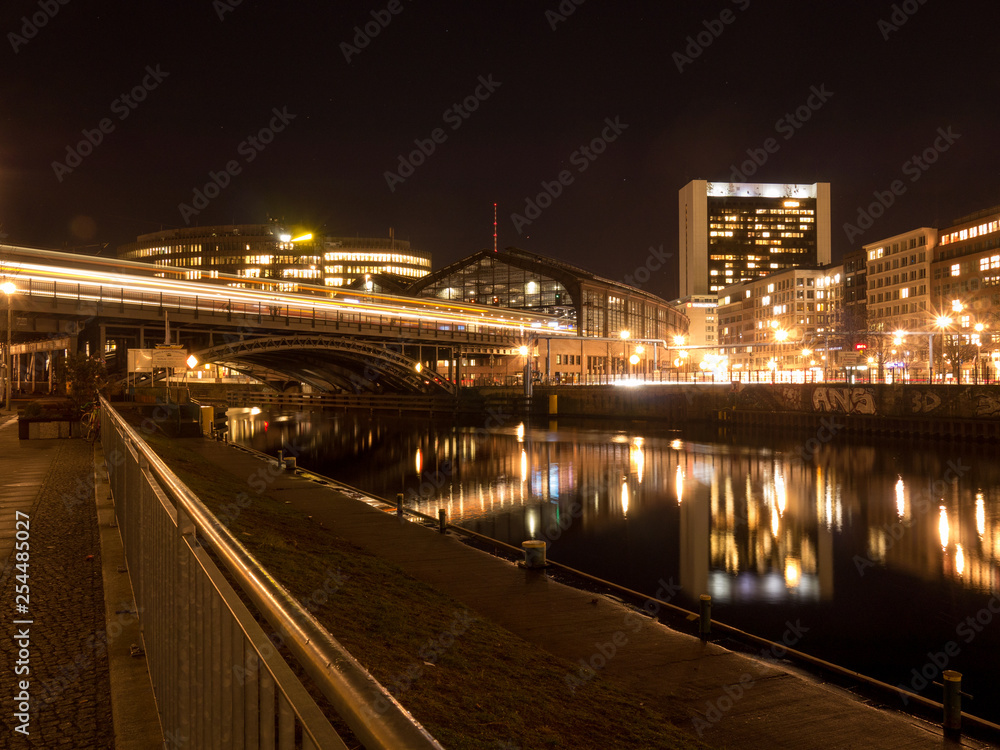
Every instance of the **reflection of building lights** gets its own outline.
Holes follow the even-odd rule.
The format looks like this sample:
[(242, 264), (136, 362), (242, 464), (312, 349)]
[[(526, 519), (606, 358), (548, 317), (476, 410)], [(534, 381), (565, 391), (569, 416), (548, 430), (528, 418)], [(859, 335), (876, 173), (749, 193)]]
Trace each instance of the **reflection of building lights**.
[(621, 503), (623, 515), (627, 517), (627, 515), (629, 504), (629, 492), (626, 479), (623, 478), (621, 489)]
[(903, 518), (905, 514), (904, 482), (900, 476), (895, 485), (896, 505), (898, 518)]
[(783, 515), (786, 509), (787, 499), (785, 483), (783, 475), (779, 473), (775, 477), (775, 491), (776, 503), (779, 514)]
[(946, 549), (948, 545), (949, 535), (949, 525), (945, 506), (940, 506), (939, 529), (939, 533), (942, 549)]
[(684, 476), (683, 471), (680, 465), (676, 466), (675, 479), (675, 491), (678, 504), (681, 504), (683, 497), (683, 484)]
[(523, 483), (526, 481), (528, 473), (528, 467), (527, 454), (523, 448), (521, 451), (521, 467), (521, 482)]
[(525, 433), (525, 428), (523, 422), (519, 423), (516, 429), (517, 441), (519, 442), (523, 442)]
[(417, 448), (415, 456), (415, 463), (416, 473), (419, 474), (422, 472), (422, 452), (420, 448)]
[(771, 528), (772, 536), (777, 537), (779, 532), (780, 524), (780, 515), (776, 507), (772, 507), (771, 512)]
[(956, 544), (956, 550), (955, 561), (956, 571), (959, 576), (964, 575), (965, 565), (965, 557), (963, 548), (961, 544)]
[(529, 538), (534, 538), (537, 528), (536, 509), (530, 507), (527, 512), (528, 532)]
[(796, 588), (799, 584), (801, 577), (801, 570), (799, 561), (794, 558), (790, 558), (786, 561), (785, 570), (785, 584), (790, 588)]
[(979, 536), (981, 540), (985, 532), (985, 515), (984, 496), (982, 492), (976, 492), (976, 525), (978, 537)]
[(630, 448), (630, 462), (634, 468), (639, 483), (643, 482), (644, 463), (645, 459), (642, 447), (642, 438), (635, 438), (633, 444)]

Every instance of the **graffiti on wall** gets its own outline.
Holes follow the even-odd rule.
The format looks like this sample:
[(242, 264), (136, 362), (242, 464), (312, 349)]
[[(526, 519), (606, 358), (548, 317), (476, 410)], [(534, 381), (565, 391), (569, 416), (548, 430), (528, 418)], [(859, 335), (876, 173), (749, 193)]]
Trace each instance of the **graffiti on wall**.
[(916, 391), (910, 394), (912, 412), (916, 414), (923, 414), (931, 412), (937, 409), (941, 404), (942, 400), (940, 396), (933, 392), (929, 392)]
[(813, 409), (816, 411), (871, 415), (876, 413), (873, 388), (838, 388), (822, 386), (814, 389), (812, 396)]
[(980, 393), (975, 395), (976, 403), (976, 416), (984, 416), (991, 417), (1000, 416), (1000, 397), (991, 393)]

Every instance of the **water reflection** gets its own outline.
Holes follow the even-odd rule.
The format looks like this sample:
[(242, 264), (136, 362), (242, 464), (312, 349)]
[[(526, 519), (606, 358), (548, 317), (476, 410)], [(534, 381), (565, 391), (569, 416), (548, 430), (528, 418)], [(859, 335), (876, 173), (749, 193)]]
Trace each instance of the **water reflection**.
[[(955, 625), (982, 607), (983, 596), (1000, 589), (1000, 467), (989, 450), (966, 446), (900, 447), (831, 442), (808, 454), (794, 441), (745, 445), (684, 439), (643, 426), (622, 430), (545, 429), (517, 423), (489, 430), (339, 414), (255, 414), (231, 412), (232, 439), (273, 454), (280, 448), (298, 453), (299, 463), (386, 498), (404, 492), (407, 504), (433, 517), (444, 507), (450, 521), (516, 545), (530, 538), (547, 540), (551, 558), (641, 591), (655, 591), (659, 578), (678, 580), (689, 603), (709, 592), (723, 620), (769, 637), (779, 637), (788, 618), (804, 612), (813, 629), (806, 650), (895, 683), (927, 652), (955, 638)], [(1000, 669), (1000, 620), (963, 651), (965, 670)], [(904, 619), (909, 645), (899, 644), (899, 619)]]
[[(812, 463), (791, 452), (762, 447), (700, 443), (649, 434), (531, 429), (522, 424), (492, 431), (430, 426), (423, 433), (401, 432), (399, 420), (372, 420), (351, 415), (326, 415), (315, 423), (308, 413), (275, 414), (230, 410), (232, 439), (264, 450), (300, 453), (343, 474), (343, 467), (353, 467), (348, 481), (388, 497), (403, 491), (408, 504), (432, 516), (445, 507), (453, 523), (482, 526), (486, 531), (517, 545), (526, 539), (548, 539), (558, 560), (559, 546), (570, 547), (566, 539), (612, 536), (626, 524), (655, 522), (656, 546), (677, 553), (686, 591), (704, 590), (723, 601), (827, 600), (834, 596), (833, 541), (845, 528), (845, 519), (865, 543), (860, 555), (865, 562), (932, 580), (943, 575), (973, 590), (988, 591), (998, 583), (1000, 526), (997, 522), (1000, 482), (975, 487), (963, 478), (943, 482), (950, 470), (937, 459), (922, 467), (904, 459), (891, 476), (875, 469), (880, 460), (874, 447), (829, 448)], [(568, 527), (562, 519), (577, 504), (580, 516)]]

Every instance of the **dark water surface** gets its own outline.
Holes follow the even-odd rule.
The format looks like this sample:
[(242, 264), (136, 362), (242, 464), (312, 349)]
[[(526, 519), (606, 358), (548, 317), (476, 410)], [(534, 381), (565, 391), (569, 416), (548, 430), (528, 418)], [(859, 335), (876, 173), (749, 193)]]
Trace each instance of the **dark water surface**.
[(546, 539), (549, 558), (648, 594), (656, 593), (661, 579), (683, 587), (673, 603), (694, 609), (700, 593), (713, 596), (713, 618), (773, 640), (795, 639), (794, 648), (939, 701), (942, 669), (963, 672), (963, 690), (975, 697), (962, 708), (992, 721), (1000, 721), (1000, 596), (1000, 513), (1000, 452), (995, 446), (955, 443), (861, 442), (826, 428), (815, 435), (699, 441), (653, 424), (600, 422), (595, 426), (490, 424), (467, 427), (398, 418), (325, 412), (250, 412), (230, 409), (232, 439), (273, 455), (282, 446), (297, 452), (299, 464), (387, 499), (404, 492), (408, 505), (433, 516), (444, 507), (451, 522), (515, 545), (527, 539)]

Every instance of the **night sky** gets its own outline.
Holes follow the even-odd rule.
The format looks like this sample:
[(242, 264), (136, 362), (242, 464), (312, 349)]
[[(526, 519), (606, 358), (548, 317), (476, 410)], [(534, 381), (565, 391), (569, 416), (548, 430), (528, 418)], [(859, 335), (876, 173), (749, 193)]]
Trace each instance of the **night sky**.
[[(186, 224), (260, 223), (270, 217), (337, 235), (387, 236), (389, 231), (433, 254), (435, 268), (492, 245), (493, 202), (498, 202), (499, 246), (519, 246), (621, 280), (650, 258), (650, 246), (674, 255), (643, 287), (669, 298), (677, 293), (677, 192), (689, 179), (730, 180), (735, 165), (749, 181), (832, 183), (834, 260), (862, 244), (919, 226), (945, 226), (961, 215), (1000, 203), (996, 117), (1000, 90), (995, 53), (1000, 4), (994, 2), (766, 2), (759, 0), (696, 2), (444, 2), (414, 1), (268, 3), (257, 0), (170, 3), (11, 0), (0, 13), (0, 221), (6, 242), (56, 248), (81, 247), (106, 254), (138, 234)], [(898, 180), (891, 204), (865, 230), (848, 232), (843, 226)], [(526, 202), (544, 190), (560, 193), (536, 213), (526, 213)], [(748, 175), (748, 148), (764, 163)], [(910, 161), (928, 149), (934, 164)]]

